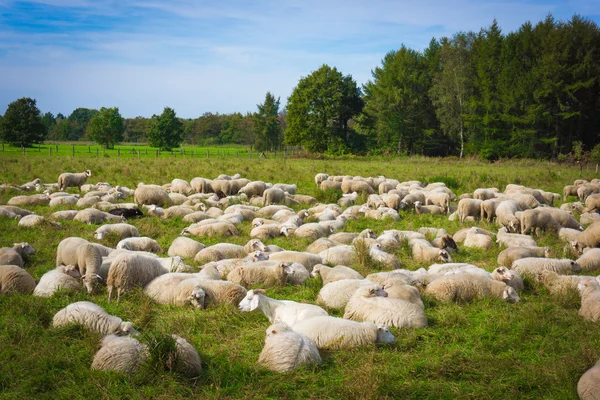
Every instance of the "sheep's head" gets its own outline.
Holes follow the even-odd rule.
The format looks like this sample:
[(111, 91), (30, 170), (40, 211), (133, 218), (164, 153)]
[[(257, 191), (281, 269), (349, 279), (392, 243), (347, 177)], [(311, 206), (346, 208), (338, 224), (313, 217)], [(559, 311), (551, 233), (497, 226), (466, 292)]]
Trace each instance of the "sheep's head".
[(119, 336), (123, 336), (137, 334), (140, 333), (134, 328), (132, 323), (127, 321), (125, 321), (120, 324), (119, 330), (115, 333)]
[(395, 343), (395, 338), (393, 334), (391, 333), (386, 325), (378, 324), (377, 327), (377, 337), (376, 342), (379, 343), (388, 343), (390, 344)]
[(442, 250), (439, 251), (439, 255), (440, 261), (445, 262), (452, 262), (452, 259), (450, 255), (447, 251), (442, 249)]
[(310, 274), (311, 277), (315, 277), (319, 275), (320, 275), (320, 269), (321, 269), (323, 265), (321, 264), (316, 264), (313, 268), (313, 269)]
[(180, 235), (189, 236), (191, 234), (189, 230), (189, 228), (184, 228), (180, 234)]
[(377, 285), (373, 285), (366, 287), (366, 289), (368, 297), (388, 297), (388, 293), (384, 290), (383, 286), (376, 284)]
[(250, 249), (263, 252), (266, 251), (266, 247), (262, 242), (261, 240), (257, 239), (251, 239), (249, 243), (248, 244)]
[(14, 243), (13, 247), (17, 246), (19, 251), (18, 251), (20, 255), (24, 256), (28, 256), (36, 253), (34, 248), (30, 246), (28, 242), (22, 242), (20, 243)]
[(288, 226), (282, 226), (280, 230), (280, 234), (281, 233), (286, 236), (289, 236), (291, 233), (292, 229)]
[(504, 289), (502, 297), (503, 300), (508, 302), (511, 303), (515, 303), (520, 301), (520, 298), (518, 294), (515, 289), (510, 286), (507, 285)]
[(516, 232), (515, 233), (520, 231), (520, 221), (517, 219), (513, 219), (515, 220), (510, 221), (508, 225), (508, 229), (512, 232)]
[(252, 290), (249, 290), (244, 298), (239, 302), (238, 308), (243, 312), (249, 312), (254, 310), (259, 307), (260, 298), (260, 294), (264, 294), (264, 290), (260, 289), (256, 289)]
[(200, 286), (195, 286), (192, 291), (188, 297), (188, 299), (192, 305), (193, 306), (200, 309), (204, 308), (205, 304), (206, 293), (205, 292)]
[(91, 170), (87, 170), (83, 173), (88, 177), (91, 177), (92, 175), (92, 174)]
[(63, 267), (63, 272), (68, 275), (72, 277), (77, 279), (81, 278), (81, 275), (79, 270), (76, 266), (72, 265), (68, 265)]
[(255, 251), (254, 253), (253, 251), (251, 258), (252, 262), (264, 261), (269, 259), (269, 255), (264, 253), (261, 251)]
[(572, 271), (578, 273), (576, 272), (581, 272), (582, 270), (581, 266), (576, 263), (575, 261), (571, 261), (570, 263)]
[(500, 266), (493, 271), (497, 277), (499, 277), (501, 281), (507, 282), (513, 279), (513, 277), (514, 277), (506, 267), (502, 266)]

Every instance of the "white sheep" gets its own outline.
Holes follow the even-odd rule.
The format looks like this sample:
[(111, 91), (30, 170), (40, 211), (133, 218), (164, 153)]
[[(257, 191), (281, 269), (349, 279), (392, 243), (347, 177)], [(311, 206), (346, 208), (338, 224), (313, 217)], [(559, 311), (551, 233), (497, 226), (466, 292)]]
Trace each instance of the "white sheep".
[(583, 317), (584, 319), (595, 322), (600, 319), (600, 286), (597, 280), (582, 279), (578, 285), (578, 290), (581, 296), (581, 306), (579, 310), (579, 315)]
[(332, 309), (344, 309), (350, 298), (359, 287), (364, 286), (371, 285), (375, 282), (365, 279), (344, 279), (342, 280), (334, 281), (323, 285), (316, 300), (316, 303)]
[(15, 265), (23, 268), (24, 263), (24, 259), (36, 252), (27, 242), (21, 242), (19, 243), (14, 243), (12, 248), (8, 247), (4, 247), (0, 248), (0, 265)]
[(114, 289), (117, 289), (117, 301), (120, 300), (121, 294), (135, 286), (139, 286), (143, 287), (158, 276), (168, 272), (161, 264), (158, 259), (133, 253), (123, 253), (116, 256), (110, 265), (107, 278), (108, 296), (109, 303)]
[(75, 292), (82, 289), (81, 278), (80, 271), (74, 266), (71, 265), (67, 266), (60, 266), (44, 274), (35, 288), (33, 292), (33, 296), (50, 297), (57, 291), (62, 289)]
[(583, 253), (583, 255), (576, 260), (576, 264), (580, 266), (583, 272), (595, 272), (600, 270), (600, 248), (595, 248), (593, 249), (589, 249)]
[(520, 259), (514, 261), (511, 268), (519, 273), (522, 277), (529, 277), (535, 280), (539, 273), (545, 270), (553, 271), (559, 274), (566, 275), (575, 272), (580, 272), (581, 268), (575, 261), (568, 259), (541, 258), (533, 257), (528, 257)]
[(439, 278), (428, 284), (425, 290), (425, 293), (436, 298), (438, 300), (448, 302), (468, 302), (476, 298), (489, 296), (498, 298), (511, 303), (518, 302), (520, 299), (515, 289), (501, 281), (493, 280), (487, 278), (479, 275), (462, 274), (456, 275), (449, 275)]
[(199, 355), (196, 349), (188, 342), (183, 338), (177, 335), (170, 335), (175, 341), (176, 349), (175, 354), (171, 355), (167, 358), (167, 366), (185, 377), (191, 379), (196, 378), (200, 375), (202, 367), (202, 363)]
[(111, 334), (126, 335), (137, 333), (131, 322), (124, 322), (121, 318), (109, 314), (101, 307), (94, 303), (86, 301), (81, 301), (70, 304), (56, 313), (53, 318), (53, 327), (59, 327), (74, 323), (75, 324), (82, 325), (88, 330), (105, 335)]
[(322, 264), (323, 260), (321, 256), (307, 252), (285, 251), (280, 251), (269, 254), (269, 260), (276, 261), (283, 261), (299, 263), (303, 265), (306, 269), (310, 270), (317, 264)]
[(493, 246), (493, 241), (491, 237), (487, 235), (474, 232), (475, 231), (469, 231), (467, 234), (463, 244), (465, 247), (474, 248), (479, 248), (485, 251), (489, 251)]
[(588, 226), (582, 233), (580, 233), (575, 241), (571, 243), (572, 247), (581, 254), (585, 248), (593, 248), (600, 247), (600, 221), (597, 221)]
[(58, 187), (61, 192), (69, 187), (77, 187), (81, 192), (81, 187), (92, 174), (90, 170), (87, 170), (81, 173), (63, 173), (59, 175), (58, 180)]
[(573, 275), (569, 276), (561, 275), (553, 271), (543, 270), (537, 275), (536, 280), (540, 282), (545, 286), (549, 293), (553, 294), (557, 294), (564, 293), (570, 290), (577, 290), (578, 286), (582, 279), (582, 277)]
[(101, 347), (95, 355), (90, 368), (97, 370), (112, 371), (123, 373), (135, 373), (139, 368), (149, 357), (149, 350), (147, 346), (141, 343), (135, 338), (128, 336), (119, 336), (110, 334), (104, 337), (100, 344)]
[(158, 276), (145, 286), (144, 293), (155, 301), (160, 304), (169, 304), (179, 306), (184, 306), (190, 304), (194, 307), (202, 309), (205, 305), (206, 292), (198, 284), (199, 279), (195, 278), (193, 274), (175, 273), (168, 273), (163, 275)]
[(125, 219), (121, 216), (115, 215), (93, 208), (88, 208), (78, 212), (73, 219), (75, 221), (88, 224), (97, 224), (102, 223), (107, 221), (114, 222), (121, 222)]
[(193, 224), (186, 228), (184, 228), (181, 234), (187, 236), (192, 235), (201, 237), (220, 236), (238, 236), (239, 234), (238, 230), (232, 223), (224, 221), (211, 221), (212, 223), (201, 224), (205, 222), (210, 220), (206, 220), (195, 224)]
[(307, 238), (312, 240), (316, 240), (319, 238), (328, 236), (334, 232), (333, 228), (323, 223), (308, 223), (301, 226), (296, 229), (291, 229), (287, 226), (282, 226), (282, 232), (285, 236), (289, 236), (292, 232), (294, 236), (303, 238)]
[(436, 205), (424, 205), (419, 201), (414, 202), (414, 207), (417, 215), (428, 214), (432, 214), (439, 215), (444, 214), (444, 208), (440, 206)]
[(115, 224), (107, 224), (100, 227), (95, 231), (94, 236), (96, 239), (101, 240), (107, 235), (112, 234), (116, 235), (122, 239), (133, 237), (138, 237), (140, 236), (139, 232), (135, 226), (129, 224), (123, 223), (119, 223)]
[(310, 275), (313, 277), (320, 276), (324, 286), (328, 283), (344, 279), (363, 279), (363, 276), (351, 268), (347, 267), (343, 265), (338, 265), (332, 268), (322, 264), (318, 264), (314, 266), (312, 271)]
[(401, 299), (392, 298), (388, 298), (387, 294), (381, 285), (375, 284), (372, 285), (359, 287), (350, 298), (345, 308), (344, 318), (359, 321), (368, 321), (379, 324), (401, 328), (406, 327), (421, 328), (427, 326), (427, 319), (423, 310), (420, 306)]
[(458, 204), (458, 210), (457, 208), (459, 218), (461, 223), (465, 222), (466, 218), (469, 217), (479, 218), (481, 213), (481, 206), (482, 200), (474, 199), (465, 199), (460, 200)]
[(595, 365), (584, 373), (579, 380), (577, 386), (577, 392), (579, 399), (584, 400), (596, 400), (600, 399), (600, 360)]
[(141, 205), (154, 205), (162, 207), (168, 207), (174, 205), (173, 201), (169, 195), (161, 186), (155, 185), (142, 185), (137, 187), (134, 193), (134, 200), (136, 204)]
[(271, 323), (283, 323), (291, 326), (302, 320), (318, 316), (328, 316), (327, 312), (320, 307), (312, 304), (295, 302), (288, 300), (279, 300), (271, 298), (265, 295), (263, 289), (254, 289), (247, 292), (245, 297), (240, 301), (239, 306), (240, 311), (245, 312), (249, 312), (257, 309), (261, 310)]
[(506, 247), (537, 247), (537, 243), (535, 241), (532, 237), (528, 235), (512, 233), (508, 233), (507, 228), (503, 227), (498, 230), (496, 242), (505, 246)]
[(57, 249), (56, 266), (67, 265), (71, 265), (76, 266), (84, 279), (84, 283), (89, 293), (95, 293), (102, 262), (102, 258), (106, 253), (98, 245), (87, 242), (85, 239), (74, 237), (65, 239), (60, 242)]
[(203, 244), (190, 238), (184, 236), (180, 236), (174, 240), (168, 250), (167, 254), (170, 256), (178, 256), (190, 259), (194, 258), (197, 253), (206, 247)]
[(261, 264), (255, 263), (237, 267), (232, 270), (227, 276), (227, 280), (238, 284), (247, 288), (252, 286), (261, 285), (268, 286), (285, 285), (289, 276), (295, 272), (290, 267), (290, 263), (285, 262), (281, 262), (275, 265)]
[(412, 255), (415, 260), (429, 261), (452, 262), (452, 259), (449, 253), (445, 250), (434, 247), (427, 240), (423, 239), (415, 239), (410, 239), (409, 244), (411, 247)]
[(499, 253), (497, 260), (498, 264), (501, 265), (510, 267), (515, 260), (528, 257), (544, 257), (549, 258), (554, 257), (554, 252), (550, 248), (546, 247), (523, 247), (520, 246), (516, 247), (509, 247)]
[(338, 246), (343, 243), (337, 242), (328, 238), (319, 238), (308, 246), (305, 251), (310, 253), (317, 254), (323, 251), (333, 247)]
[(319, 352), (314, 342), (307, 337), (299, 333), (295, 332), (288, 326), (284, 324), (273, 324), (267, 329), (266, 333), (265, 344), (259, 356), (257, 364), (264, 366), (272, 371), (282, 373), (291, 371), (302, 365), (319, 364), (322, 362)]
[(518, 215), (521, 225), (521, 234), (527, 234), (530, 232), (535, 233), (539, 235), (541, 231), (553, 231), (557, 232), (559, 230), (560, 226), (559, 222), (550, 213), (545, 211), (544, 208), (526, 210), (519, 214)]
[(0, 295), (3, 295), (14, 292), (19, 293), (28, 294), (32, 293), (36, 285), (32, 276), (25, 270), (15, 265), (0, 265)]
[(184, 195), (187, 196), (193, 193), (195, 191), (194, 190), (190, 184), (186, 181), (185, 180), (176, 178), (177, 179), (173, 179), (171, 183), (170, 190), (173, 193), (179, 193)]
[(157, 253), (162, 252), (162, 249), (156, 240), (148, 237), (129, 237), (118, 242), (115, 249), (124, 249), (134, 251), (141, 251), (152, 252)]
[(13, 206), (47, 206), (51, 200), (49, 196), (45, 194), (34, 194), (36, 195), (24, 196), (17, 196), (13, 197), (9, 200), (7, 204)]
[(513, 200), (507, 199), (498, 204), (495, 210), (496, 218), (496, 222), (500, 225), (504, 226), (508, 231), (513, 232), (520, 232), (520, 221), (515, 214), (523, 209)]
[(266, 189), (263, 193), (263, 204), (265, 205), (280, 204), (284, 202), (286, 198), (284, 190), (279, 188), (273, 187)]
[(386, 325), (379, 325), (369, 322), (358, 322), (345, 319), (328, 316), (319, 316), (298, 322), (291, 327), (294, 331), (305, 335), (311, 339), (319, 349), (346, 349), (376, 344), (377, 343), (395, 343), (395, 338)]
[(355, 248), (353, 246), (345, 245), (338, 245), (324, 250), (318, 254), (322, 259), (324, 264), (335, 265), (354, 265), (357, 260), (357, 256)]

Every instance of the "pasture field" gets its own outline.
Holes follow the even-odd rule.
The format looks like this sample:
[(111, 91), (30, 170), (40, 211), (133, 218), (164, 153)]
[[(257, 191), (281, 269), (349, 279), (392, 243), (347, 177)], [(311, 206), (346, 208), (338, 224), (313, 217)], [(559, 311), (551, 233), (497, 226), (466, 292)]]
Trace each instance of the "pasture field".
[[(422, 329), (391, 329), (397, 338), (394, 345), (321, 353), (324, 364), (280, 376), (255, 366), (269, 323), (261, 312), (241, 313), (234, 307), (211, 307), (202, 311), (154, 304), (139, 289), (126, 293), (119, 304), (108, 303), (105, 290), (97, 295), (60, 293), (49, 299), (23, 295), (2, 296), (0, 304), (0, 399), (76, 399), (178, 399), (205, 398), (256, 399), (263, 398), (318, 399), (392, 398), (405, 399), (575, 399), (578, 378), (600, 358), (600, 325), (578, 317), (579, 296), (575, 293), (552, 297), (544, 288), (528, 282), (519, 304), (508, 304), (496, 299), (481, 299), (468, 304), (445, 304), (423, 296), (429, 327)], [(559, 193), (579, 176), (580, 169), (536, 160), (505, 161), (492, 164), (469, 160), (414, 158), (390, 159), (385, 158), (340, 160), (211, 158), (207, 159), (184, 158), (48, 157), (43, 151), (38, 155), (0, 155), (0, 182), (21, 184), (38, 177), (45, 182), (55, 182), (60, 172), (93, 170), (88, 183), (104, 181), (134, 188), (138, 182), (164, 184), (175, 178), (190, 180), (196, 176), (213, 178), (222, 173), (239, 173), (248, 179), (299, 184), (299, 193), (312, 195), (323, 201), (335, 201), (337, 193), (317, 191), (313, 180), (316, 173), (390, 177), (400, 180), (443, 181), (458, 195), (482, 187), (503, 187), (512, 182)], [(51, 327), (52, 316), (67, 304), (82, 300), (94, 301), (113, 314), (130, 321), (149, 341), (175, 332), (196, 346), (204, 363), (202, 377), (190, 382), (163, 368), (160, 360), (154, 360), (132, 376), (89, 370), (101, 336), (76, 327), (57, 329)], [(94, 226), (68, 221), (57, 227), (19, 228), (14, 220), (0, 219), (0, 246), (10, 246), (13, 242), (28, 241), (37, 251), (25, 265), (37, 281), (45, 272), (55, 267), (56, 246), (64, 237), (77, 236), (93, 241)], [(394, 223), (362, 219), (348, 222), (344, 231), (359, 231), (368, 227), (380, 233), (385, 229), (417, 229), (422, 226), (444, 228), (452, 234), (463, 226), (442, 216), (417, 216), (411, 211), (401, 213), (402, 220)], [(131, 221), (143, 235), (155, 238), (165, 250), (187, 224), (180, 219), (164, 220), (149, 216)], [(298, 287), (288, 286), (266, 290), (270, 297), (314, 303), (321, 285), (320, 277)], [(463, 248), (452, 257), (457, 262), (470, 262), (491, 271), (501, 250), (496, 244), (489, 253)], [(553, 233), (537, 237), (538, 244), (552, 247), (558, 256), (573, 257)], [(404, 268), (414, 270), (429, 265), (412, 259), (407, 246), (396, 252)], [(305, 250), (308, 240), (278, 238), (267, 242), (292, 250)], [(226, 240), (242, 245), (249, 240), (249, 222), (240, 225), (240, 236)], [(376, 272), (376, 266), (365, 260), (355, 267), (362, 273)], [(0, 204), (20, 193), (10, 190), (0, 194)], [(47, 215), (61, 208), (33, 207), (38, 214)], [(197, 239), (209, 246), (224, 238)], [(118, 240), (109, 237), (100, 242), (113, 247)], [(485, 228), (497, 230), (496, 224), (478, 223)], [(584, 178), (597, 177), (584, 169)]]

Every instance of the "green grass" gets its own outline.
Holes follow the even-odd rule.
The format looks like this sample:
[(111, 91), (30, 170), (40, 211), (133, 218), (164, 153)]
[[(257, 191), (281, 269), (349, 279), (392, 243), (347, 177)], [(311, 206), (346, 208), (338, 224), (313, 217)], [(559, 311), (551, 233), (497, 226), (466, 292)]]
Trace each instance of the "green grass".
[[(398, 339), (395, 345), (323, 353), (323, 366), (300, 369), (283, 377), (255, 366), (268, 323), (262, 313), (241, 313), (234, 307), (211, 307), (202, 311), (154, 304), (139, 289), (125, 294), (119, 304), (107, 304), (105, 292), (97, 295), (60, 293), (49, 299), (20, 295), (0, 296), (0, 399), (45, 398), (162, 398), (275, 398), (538, 399), (576, 399), (576, 385), (580, 376), (600, 358), (600, 326), (578, 317), (578, 296), (551, 296), (543, 287), (531, 286), (518, 304), (511, 305), (495, 299), (485, 299), (466, 304), (446, 304), (424, 297), (429, 325), (426, 329), (391, 329)], [(339, 193), (319, 193), (312, 179), (317, 172), (371, 176), (383, 175), (401, 180), (445, 181), (457, 194), (492, 185), (501, 189), (508, 183), (519, 183), (561, 193), (562, 187), (578, 178), (578, 169), (540, 161), (527, 160), (493, 163), (428, 158), (327, 160), (220, 159), (158, 158), (49, 157), (42, 152), (38, 155), (0, 155), (0, 182), (23, 183), (39, 176), (46, 182), (55, 182), (60, 172), (93, 170), (89, 182), (105, 181), (134, 188), (139, 181), (163, 184), (177, 177), (189, 180), (195, 176), (214, 177), (221, 173), (240, 173), (246, 178), (299, 184), (299, 192), (333, 201)], [(51, 328), (52, 316), (61, 308), (80, 299), (93, 301), (132, 323), (150, 339), (173, 333), (185, 338), (197, 348), (205, 364), (202, 376), (196, 381), (188, 381), (163, 368), (159, 359), (131, 376), (95, 371), (89, 368), (100, 337), (77, 327)], [(0, 219), (0, 247), (27, 240), (37, 251), (25, 265), (36, 280), (54, 266), (56, 247), (61, 239), (76, 235), (92, 241), (95, 227), (66, 221), (61, 228), (22, 229), (12, 220)], [(452, 233), (464, 226), (437, 215), (417, 216), (406, 211), (398, 223), (362, 219), (348, 222), (345, 231), (359, 231), (368, 227), (379, 233), (386, 229), (417, 229), (422, 226), (443, 227)], [(177, 218), (166, 221), (149, 216), (134, 221), (141, 234), (154, 237), (165, 250), (187, 224)], [(268, 289), (269, 296), (313, 303), (321, 286), (320, 278), (300, 286)], [(491, 270), (497, 266), (496, 259), (501, 249), (495, 246), (490, 252), (463, 249), (452, 257), (459, 262), (470, 262)], [(304, 240), (280, 238), (268, 242), (293, 250), (303, 250), (309, 243)], [(404, 268), (413, 269), (428, 265), (411, 259), (407, 246), (397, 252)], [(560, 258), (564, 247), (555, 235), (544, 235), (538, 242), (552, 247)], [(227, 240), (243, 245), (249, 238), (249, 223), (240, 226), (240, 236)], [(60, 208), (34, 207), (35, 212), (45, 216)], [(0, 204), (19, 193), (11, 190), (0, 194)], [(221, 238), (201, 239), (207, 246), (218, 242)], [(109, 238), (101, 243), (114, 246), (117, 239)], [(364, 273), (375, 271), (375, 265), (365, 265)], [(497, 229), (496, 225), (484, 223), (484, 228)]]

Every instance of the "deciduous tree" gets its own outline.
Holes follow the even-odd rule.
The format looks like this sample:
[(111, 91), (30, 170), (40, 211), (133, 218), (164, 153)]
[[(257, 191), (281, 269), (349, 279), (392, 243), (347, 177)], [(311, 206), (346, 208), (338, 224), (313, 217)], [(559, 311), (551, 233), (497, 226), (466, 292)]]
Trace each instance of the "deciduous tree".
[(175, 147), (179, 147), (183, 141), (183, 123), (178, 119), (174, 110), (169, 107), (165, 107), (163, 113), (160, 115), (153, 115), (150, 124), (148, 131), (148, 137), (150, 145), (159, 149), (169, 151)]
[(118, 107), (108, 108), (102, 107), (99, 112), (92, 117), (87, 125), (86, 133), (94, 141), (109, 148), (113, 148), (115, 144), (123, 140), (124, 124), (124, 118), (120, 115)]
[(30, 146), (35, 143), (41, 143), (47, 135), (48, 129), (43, 123), (39, 110), (36, 105), (36, 100), (29, 98), (21, 98), (9, 104), (1, 122), (0, 134), (2, 134), (2, 140), (17, 146)]

